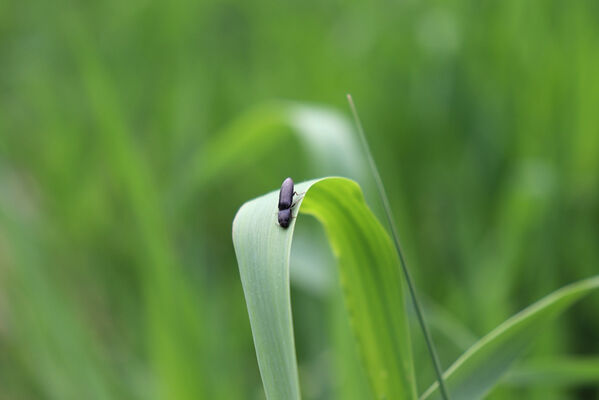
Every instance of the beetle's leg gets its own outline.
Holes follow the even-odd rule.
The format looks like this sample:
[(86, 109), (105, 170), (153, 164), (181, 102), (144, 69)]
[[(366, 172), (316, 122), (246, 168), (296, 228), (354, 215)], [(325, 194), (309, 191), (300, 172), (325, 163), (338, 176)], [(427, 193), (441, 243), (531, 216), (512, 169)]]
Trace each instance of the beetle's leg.
[(294, 202), (293, 203), (290, 208), (292, 208), (296, 205), (299, 200), (303, 199), (303, 198), (305, 194), (305, 192), (302, 192), (304, 193), (298, 195), (302, 197), (300, 197)]

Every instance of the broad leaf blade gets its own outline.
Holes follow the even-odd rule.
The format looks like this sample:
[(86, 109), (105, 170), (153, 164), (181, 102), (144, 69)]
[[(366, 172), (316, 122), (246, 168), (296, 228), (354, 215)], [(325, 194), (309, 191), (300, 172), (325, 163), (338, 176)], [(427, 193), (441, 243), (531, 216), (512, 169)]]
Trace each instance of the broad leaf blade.
[[(476, 343), (459, 358), (448, 370), (444, 375), (453, 400), (466, 400), (479, 399), (489, 392), (517, 358), (522, 355), (529, 345), (549, 322), (575, 302), (599, 287), (599, 277), (595, 277), (569, 285), (554, 292), (510, 318)], [(440, 399), (437, 384), (433, 384), (420, 399)]]
[[(296, 185), (296, 191), (305, 195), (294, 208), (294, 214), (300, 212), (313, 215), (324, 225), (328, 238), (339, 263), (340, 278), (353, 329), (356, 335), (375, 398), (398, 399), (414, 399), (416, 395), (411, 350), (398, 260), (389, 236), (366, 205), (361, 190), (355, 182), (342, 178), (327, 178)], [(277, 190), (247, 203), (239, 211), (233, 223), (233, 238), (248, 309), (259, 365), (268, 399), (300, 399), (291, 312), (289, 288), (289, 259), (295, 219), (287, 231), (276, 224)]]

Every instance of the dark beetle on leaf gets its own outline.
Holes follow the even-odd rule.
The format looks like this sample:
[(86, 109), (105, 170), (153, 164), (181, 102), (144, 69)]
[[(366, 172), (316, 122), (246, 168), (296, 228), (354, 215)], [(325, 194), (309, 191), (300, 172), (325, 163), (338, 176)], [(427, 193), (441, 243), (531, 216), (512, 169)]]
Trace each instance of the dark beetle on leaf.
[(291, 216), (291, 210), (290, 208), (288, 209), (280, 210), (278, 213), (278, 221), (280, 226), (284, 228), (288, 228), (292, 217)]
[(288, 177), (283, 182), (280, 191), (279, 196), (278, 209), (283, 210), (291, 208), (292, 204), (293, 197), (294, 191), (294, 183), (292, 178)]

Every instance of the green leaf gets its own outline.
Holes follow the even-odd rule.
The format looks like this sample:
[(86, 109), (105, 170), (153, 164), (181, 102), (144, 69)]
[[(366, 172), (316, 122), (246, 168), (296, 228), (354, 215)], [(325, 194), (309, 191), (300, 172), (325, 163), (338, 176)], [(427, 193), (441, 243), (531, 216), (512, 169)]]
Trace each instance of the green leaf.
[(311, 163), (317, 165), (319, 171), (326, 173), (342, 173), (353, 178), (361, 178), (364, 170), (364, 161), (351, 126), (343, 114), (330, 108), (286, 101), (274, 101), (255, 106), (236, 118), (200, 145), (182, 170), (172, 190), (172, 201), (182, 201), (192, 198), (194, 193), (200, 191), (215, 179), (221, 179), (229, 173), (246, 170), (262, 157), (284, 148), (287, 155), (295, 155), (295, 150), (289, 148), (290, 139), (294, 139), (306, 149)]
[(535, 359), (515, 367), (507, 373), (501, 383), (506, 385), (526, 387), (535, 386), (548, 387), (546, 386), (558, 387), (562, 387), (584, 385), (596, 385), (599, 381), (599, 357), (567, 357)]
[[(577, 301), (599, 287), (599, 275), (567, 286), (556, 291), (530, 306), (507, 320), (476, 343), (459, 358), (444, 374), (453, 400), (469, 400), (481, 398), (490, 391), (511, 365), (528, 347), (550, 321)], [(438, 399), (439, 395), (436, 384), (433, 384), (420, 399)]]
[[(338, 261), (340, 278), (346, 304), (374, 397), (378, 399), (416, 399), (414, 373), (406, 312), (403, 300), (402, 280), (398, 266), (398, 259), (389, 236), (365, 203), (361, 189), (355, 182), (344, 178), (324, 178), (295, 185), (299, 194), (293, 214), (301, 213), (310, 214), (322, 223), (334, 253)], [(267, 398), (291, 400), (300, 398), (300, 393), (292, 323), (289, 282), (289, 259), (296, 218), (287, 230), (276, 225), (278, 190), (246, 203), (239, 210), (233, 223), (233, 239), (246, 300), (260, 369)]]

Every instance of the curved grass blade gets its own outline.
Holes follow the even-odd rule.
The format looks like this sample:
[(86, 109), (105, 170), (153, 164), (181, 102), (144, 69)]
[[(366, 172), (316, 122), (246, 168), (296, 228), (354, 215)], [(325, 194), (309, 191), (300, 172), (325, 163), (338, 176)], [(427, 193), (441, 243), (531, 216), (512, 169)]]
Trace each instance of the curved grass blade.
[[(545, 297), (504, 322), (476, 343), (459, 358), (446, 372), (444, 376), (454, 399), (472, 400), (481, 398), (490, 391), (511, 365), (528, 347), (548, 323), (584, 296), (599, 288), (599, 275), (564, 287)], [(433, 384), (422, 396), (421, 400), (439, 398), (437, 384)]]
[[(378, 399), (416, 399), (415, 383), (407, 319), (403, 299), (402, 279), (397, 265), (399, 261), (390, 238), (365, 203), (361, 190), (355, 182), (344, 178), (325, 178), (297, 184), (295, 191), (306, 194), (297, 201), (294, 211), (312, 215), (322, 223), (339, 265), (339, 272), (346, 305), (351, 316), (351, 326), (357, 338), (374, 397)], [(278, 190), (248, 202), (240, 208), (233, 223), (233, 239), (249, 314), (260, 369), (267, 398), (289, 400), (300, 399), (300, 392), (292, 322), (289, 283), (289, 258), (296, 218), (288, 229), (283, 229), (276, 224)]]
[(289, 139), (293, 137), (307, 150), (312, 162), (325, 174), (341, 174), (356, 179), (361, 177), (365, 168), (358, 143), (353, 134), (353, 128), (343, 114), (329, 108), (286, 101), (274, 101), (255, 106), (239, 116), (210, 138), (207, 142), (200, 145), (185, 165), (175, 183), (169, 201), (175, 204), (189, 200), (197, 192), (214, 180), (228, 173), (243, 170), (264, 156), (288, 145)]

